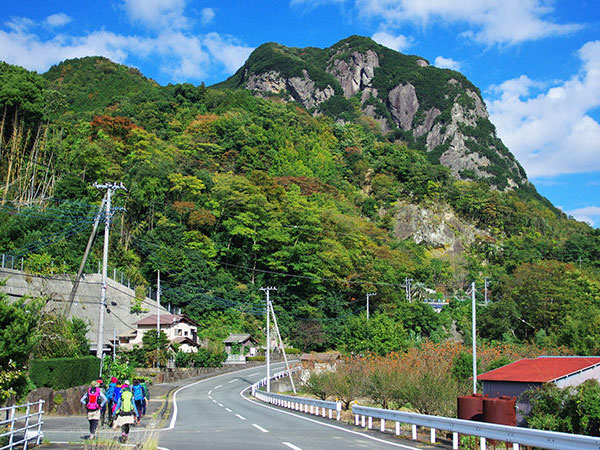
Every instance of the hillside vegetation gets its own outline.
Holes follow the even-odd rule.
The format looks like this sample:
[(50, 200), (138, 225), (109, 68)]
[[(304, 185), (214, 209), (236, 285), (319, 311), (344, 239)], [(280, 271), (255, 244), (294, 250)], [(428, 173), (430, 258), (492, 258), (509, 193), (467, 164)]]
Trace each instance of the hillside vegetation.
[[(2, 113), (0, 151), (0, 251), (23, 259), (30, 272), (51, 273), (57, 269), (76, 272), (101, 195), (93, 186), (94, 181), (122, 181), (128, 191), (115, 195), (114, 204), (125, 209), (116, 213), (111, 236), (110, 262), (141, 286), (153, 285), (159, 269), (163, 284), (163, 302), (171, 303), (200, 324), (201, 337), (218, 340), (233, 332), (260, 333), (265, 304), (260, 287), (270, 285), (279, 288), (272, 295), (284, 337), (303, 350), (341, 349), (348, 352), (374, 351), (381, 354), (408, 348), (426, 338), (439, 342), (449, 337), (454, 323), (459, 334), (470, 337), (470, 318), (465, 291), (474, 280), (481, 300), (484, 276), (490, 278), (489, 305), (480, 309), (480, 338), (514, 343), (533, 342), (550, 347), (564, 345), (577, 354), (600, 352), (600, 232), (567, 217), (538, 195), (529, 183), (503, 192), (484, 180), (459, 180), (423, 150), (378, 131), (364, 116), (341, 122), (327, 115), (314, 116), (297, 104), (283, 102), (279, 97), (259, 98), (244, 90), (187, 85), (160, 86), (134, 70), (97, 57), (65, 61), (41, 76), (7, 64), (0, 65), (0, 109)], [(457, 217), (456, 227), (476, 230), (458, 252), (411, 237), (398, 238), (399, 216), (407, 205), (434, 212), (430, 220), (442, 222), (444, 209)], [(286, 62), (305, 57), (269, 43), (249, 61), (265, 69), (298, 70), (292, 64), (283, 69), (273, 55), (284, 54)], [(416, 85), (436, 98), (436, 77), (447, 75), (430, 66)], [(384, 77), (417, 77), (395, 66), (380, 72), (373, 82), (384, 88)], [(451, 298), (451, 304), (439, 315), (418, 299)], [(365, 294), (377, 292), (371, 299), (370, 322), (365, 321)], [(321, 57), (318, 49), (303, 49), (315, 67)], [(101, 259), (101, 244), (96, 242), (90, 259), (93, 266)], [(407, 300), (405, 279), (412, 279), (411, 302)], [(475, 134), (490, 123), (482, 123), (467, 132)]]

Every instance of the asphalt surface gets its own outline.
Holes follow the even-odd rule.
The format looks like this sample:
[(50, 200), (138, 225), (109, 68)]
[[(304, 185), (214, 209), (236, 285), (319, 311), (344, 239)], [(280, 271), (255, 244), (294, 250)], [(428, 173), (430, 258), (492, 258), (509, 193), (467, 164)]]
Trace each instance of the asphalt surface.
[[(134, 446), (151, 436), (158, 439), (160, 448), (167, 450), (206, 449), (224, 450), (229, 449), (290, 449), (297, 450), (320, 449), (378, 449), (398, 447), (406, 449), (420, 449), (445, 448), (438, 443), (434, 446), (398, 438), (389, 433), (385, 434), (344, 423), (267, 405), (245, 395), (252, 384), (265, 375), (263, 366), (247, 368), (202, 379), (188, 379), (173, 383), (153, 385), (150, 389), (151, 399), (146, 417), (130, 431), (129, 445)], [(44, 417), (45, 440), (54, 443), (43, 445), (43, 449), (81, 449), (89, 434), (87, 418), (83, 415), (75, 417)], [(103, 428), (98, 433), (100, 441), (116, 441), (121, 432)], [(281, 370), (280, 365), (274, 364), (272, 371)]]

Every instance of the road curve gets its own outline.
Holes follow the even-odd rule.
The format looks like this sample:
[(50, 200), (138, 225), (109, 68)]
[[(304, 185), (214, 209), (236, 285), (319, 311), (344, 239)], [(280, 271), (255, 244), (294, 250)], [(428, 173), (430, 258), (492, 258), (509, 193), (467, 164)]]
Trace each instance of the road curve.
[[(160, 447), (171, 450), (204, 449), (226, 450), (235, 449), (261, 450), (280, 449), (306, 450), (311, 449), (387, 449), (396, 448), (413, 449), (434, 448), (427, 445), (421, 445), (372, 432), (366, 433), (345, 424), (267, 405), (245, 396), (243, 392), (248, 390), (249, 386), (265, 375), (264, 367), (254, 367), (196, 382), (178, 390), (174, 395), (174, 412), (169, 427), (160, 431), (159, 442)], [(281, 365), (273, 365), (273, 371), (281, 370)]]

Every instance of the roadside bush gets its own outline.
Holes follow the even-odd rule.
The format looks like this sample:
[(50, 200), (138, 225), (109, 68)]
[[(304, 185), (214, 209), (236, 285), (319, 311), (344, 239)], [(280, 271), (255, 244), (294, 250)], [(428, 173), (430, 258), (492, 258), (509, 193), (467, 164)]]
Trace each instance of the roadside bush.
[(304, 384), (304, 389), (309, 393), (315, 396), (321, 400), (326, 400), (330, 396), (331, 390), (331, 380), (332, 376), (333, 376), (331, 372), (312, 372), (308, 380)]
[(245, 359), (248, 361), (265, 361), (265, 359), (266, 359), (264, 355), (256, 355), (258, 356), (254, 356), (248, 357)]
[(32, 382), (38, 387), (49, 387), (55, 390), (65, 389), (76, 386), (87, 384), (92, 380), (97, 378), (100, 370), (100, 360), (92, 355), (87, 357), (74, 358), (35, 359), (31, 361), (29, 371)]

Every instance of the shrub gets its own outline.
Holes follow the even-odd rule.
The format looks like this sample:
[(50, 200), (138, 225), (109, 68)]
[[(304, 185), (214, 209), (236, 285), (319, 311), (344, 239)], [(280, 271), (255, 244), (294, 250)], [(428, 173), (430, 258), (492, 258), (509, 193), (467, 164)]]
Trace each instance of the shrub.
[(247, 357), (247, 361), (265, 361), (265, 359), (266, 359), (264, 355), (259, 355), (255, 356)]
[(37, 387), (49, 387), (55, 390), (65, 389), (86, 384), (92, 380), (97, 378), (100, 371), (100, 360), (93, 356), (87, 356), (89, 357), (74, 358), (33, 359), (30, 364), (30, 378)]

